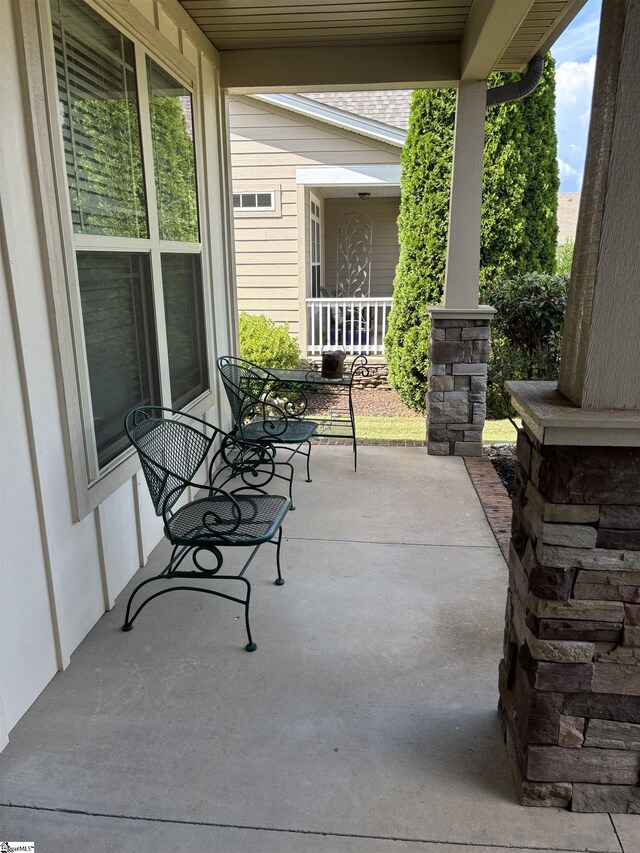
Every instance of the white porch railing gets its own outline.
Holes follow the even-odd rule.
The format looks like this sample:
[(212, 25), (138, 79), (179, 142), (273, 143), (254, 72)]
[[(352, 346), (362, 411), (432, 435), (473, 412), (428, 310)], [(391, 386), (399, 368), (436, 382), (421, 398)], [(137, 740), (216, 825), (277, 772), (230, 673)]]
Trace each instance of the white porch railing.
[(384, 355), (384, 339), (386, 334), (389, 314), (392, 304), (392, 297), (359, 297), (349, 298), (340, 297), (336, 298), (307, 298), (307, 309), (308, 355), (320, 354), (324, 346), (342, 346), (350, 354)]

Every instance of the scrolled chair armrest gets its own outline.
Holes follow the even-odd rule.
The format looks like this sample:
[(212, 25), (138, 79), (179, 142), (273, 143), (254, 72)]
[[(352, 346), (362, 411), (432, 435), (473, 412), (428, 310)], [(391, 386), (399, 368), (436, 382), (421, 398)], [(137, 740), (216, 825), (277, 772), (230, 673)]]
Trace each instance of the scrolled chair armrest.
[(272, 445), (256, 442), (244, 441), (236, 436), (226, 435), (218, 451), (214, 456), (209, 467), (209, 481), (213, 486), (217, 480), (222, 480), (223, 486), (238, 475), (248, 486), (250, 481), (268, 483), (275, 474), (276, 466), (275, 459), (276, 451)]
[(307, 372), (313, 376), (314, 375), (320, 373), (322, 368), (322, 364), (321, 360), (312, 360), (307, 362)]
[[(269, 398), (275, 398), (283, 401), (283, 405), (276, 407), (288, 418), (300, 419), (306, 411), (308, 403), (307, 392), (306, 394), (304, 383), (292, 382), (284, 382), (276, 378), (273, 382), (269, 383), (268, 390)], [(270, 400), (266, 401), (267, 406), (272, 406)], [(296, 399), (291, 399), (292, 393)]]
[(368, 359), (363, 355), (357, 355), (350, 364), (349, 370), (353, 375), (360, 374), (361, 376), (368, 377), (370, 373), (368, 365)]
[(168, 493), (164, 501), (162, 512), (164, 522), (167, 530), (172, 517), (171, 511), (168, 507), (172, 497), (176, 492), (181, 491), (190, 486), (207, 492), (209, 497), (216, 495), (224, 498), (232, 508), (233, 519), (223, 519), (212, 510), (204, 510), (202, 517), (202, 525), (210, 532), (223, 537), (230, 535), (239, 527), (243, 520), (242, 510), (238, 501), (233, 494), (219, 487), (214, 486), (210, 483), (204, 484), (185, 480), (177, 487)]
[[(268, 405), (277, 409), (288, 417), (299, 419), (303, 417), (308, 405), (307, 393), (310, 385), (303, 380), (286, 380), (272, 372), (269, 368), (261, 368), (267, 377), (265, 388), (265, 396), (269, 398), (263, 401)], [(312, 384), (319, 369), (311, 364), (307, 373), (311, 375), (309, 380)], [(283, 405), (278, 406), (271, 403), (273, 397), (284, 401)], [(293, 393), (296, 399), (289, 399)]]
[(291, 418), (279, 406), (266, 400), (260, 401), (251, 401), (241, 410), (239, 420), (239, 431), (242, 435), (242, 430), (257, 420), (261, 422), (264, 432), (271, 438), (275, 439), (282, 435), (286, 432), (288, 421)]

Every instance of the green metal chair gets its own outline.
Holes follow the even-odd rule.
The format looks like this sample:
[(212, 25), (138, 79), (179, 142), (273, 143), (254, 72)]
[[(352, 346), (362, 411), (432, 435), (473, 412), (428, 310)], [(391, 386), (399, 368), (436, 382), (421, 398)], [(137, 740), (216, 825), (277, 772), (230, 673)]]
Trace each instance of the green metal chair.
[[(280, 567), (282, 523), (291, 505), (287, 497), (269, 494), (265, 490), (275, 473), (274, 451), (269, 447), (240, 440), (196, 417), (161, 407), (144, 406), (130, 410), (125, 419), (125, 431), (138, 453), (156, 513), (163, 516), (165, 535), (173, 547), (170, 560), (161, 573), (138, 584), (129, 598), (122, 631), (130, 631), (139, 614), (153, 599), (170, 592), (185, 590), (208, 593), (244, 605), (248, 652), (258, 648), (252, 638), (249, 620), (251, 585), (244, 574), (263, 543), (273, 543), (276, 547), (277, 585), (284, 585)], [(175, 579), (230, 581), (240, 582), (245, 588), (245, 598), (205, 587), (188, 585), (169, 585), (145, 598), (131, 615), (133, 601), (144, 586), (157, 582), (169, 582)], [(251, 553), (238, 574), (225, 575), (220, 573), (223, 563), (222, 547), (251, 547)], [(204, 491), (203, 496), (178, 506), (178, 502), (188, 486)], [(194, 567), (191, 571), (180, 568), (189, 555)], [(195, 479), (202, 468), (208, 473), (203, 484)], [(204, 558), (213, 559), (213, 566), (205, 564)]]
[(319, 426), (317, 422), (303, 418), (307, 403), (304, 387), (291, 382), (283, 383), (266, 368), (260, 367), (239, 357), (223, 356), (218, 359), (217, 364), (231, 408), (235, 426), (234, 434), (244, 441), (255, 442), (278, 449), (284, 447), (290, 452), (286, 460), (277, 460), (276, 464), (288, 466), (289, 476), (276, 475), (288, 481), (290, 500), (292, 497), (294, 468), (291, 461), (297, 453), (306, 458), (307, 482), (311, 482), (310, 467), (311, 439)]

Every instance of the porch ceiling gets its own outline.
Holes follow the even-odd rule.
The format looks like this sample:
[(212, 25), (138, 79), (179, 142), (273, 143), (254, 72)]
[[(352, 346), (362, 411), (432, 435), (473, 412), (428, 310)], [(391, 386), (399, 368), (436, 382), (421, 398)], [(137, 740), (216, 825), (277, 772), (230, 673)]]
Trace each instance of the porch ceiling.
[[(315, 85), (336, 89), (336, 73), (342, 74), (341, 85), (397, 88), (408, 83), (424, 85), (487, 77), (491, 70), (522, 70), (531, 58), (546, 51), (587, 0), (180, 0), (181, 4), (222, 55), (223, 81), (227, 87), (267, 91), (271, 83), (269, 65), (282, 66), (275, 78), (283, 88), (287, 71), (291, 77), (289, 86), (300, 88), (306, 85), (304, 70), (307, 62), (315, 67)], [(246, 54), (242, 61), (261, 72), (252, 76), (238, 75), (240, 54)], [(350, 66), (343, 56), (344, 49), (360, 51)], [(367, 68), (370, 57), (361, 50), (377, 48), (371, 56), (371, 68)], [(280, 53), (284, 48), (294, 50), (287, 58)], [(356, 69), (364, 64), (364, 80)], [(382, 68), (376, 73), (375, 56)], [(424, 47), (424, 51), (410, 51), (415, 46)], [(224, 81), (226, 65), (228, 80)]]
[(444, 43), (456, 43), (460, 40), (473, 0), (361, 0), (263, 0), (238, 2), (234, 0), (181, 0), (184, 7), (220, 50), (248, 48), (319, 46), (340, 44), (349, 45)]

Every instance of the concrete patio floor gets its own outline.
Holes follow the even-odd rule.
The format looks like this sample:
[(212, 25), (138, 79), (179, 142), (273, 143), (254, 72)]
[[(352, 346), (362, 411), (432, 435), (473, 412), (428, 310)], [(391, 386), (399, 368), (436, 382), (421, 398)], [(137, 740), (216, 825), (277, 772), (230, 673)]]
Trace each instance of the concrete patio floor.
[[(276, 853), (371, 853), (467, 850), (489, 853), (503, 849), (639, 853), (640, 817), (579, 814), (519, 807), (496, 717), (498, 663), (500, 658), (507, 571), (461, 460), (426, 456), (424, 448), (362, 447), (357, 475), (352, 472), (350, 448), (317, 446), (312, 453), (314, 484), (296, 481), (296, 511), (287, 517), (283, 550), (284, 587), (274, 587), (273, 548), (264, 547), (248, 573), (253, 582), (252, 625), (258, 652), (246, 654), (241, 607), (212, 597), (181, 593), (159, 599), (145, 611), (130, 634), (120, 632), (126, 591), (75, 652), (70, 667), (55, 678), (13, 731), (0, 761), (0, 837), (35, 841), (37, 853), (208, 851)], [(169, 549), (163, 542), (129, 587), (163, 566)]]

